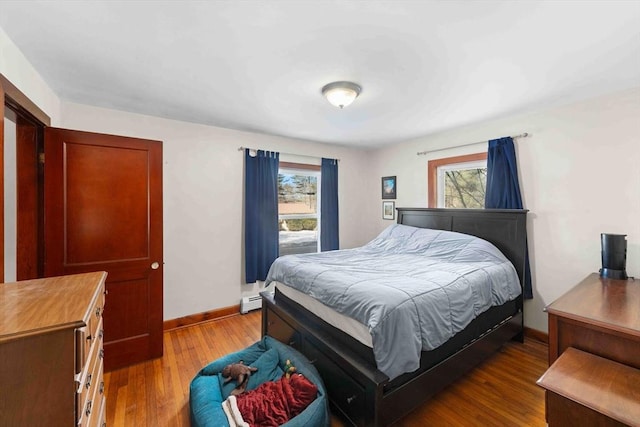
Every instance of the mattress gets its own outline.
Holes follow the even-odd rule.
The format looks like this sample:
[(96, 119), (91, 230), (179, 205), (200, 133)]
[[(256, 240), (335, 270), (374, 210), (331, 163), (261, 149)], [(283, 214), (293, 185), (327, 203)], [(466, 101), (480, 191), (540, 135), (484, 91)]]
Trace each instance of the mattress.
[(342, 314), (323, 304), (314, 298), (280, 282), (275, 282), (276, 288), (285, 296), (301, 305), (306, 309), (334, 327), (344, 332), (369, 348), (373, 347), (371, 334), (366, 326), (354, 319)]

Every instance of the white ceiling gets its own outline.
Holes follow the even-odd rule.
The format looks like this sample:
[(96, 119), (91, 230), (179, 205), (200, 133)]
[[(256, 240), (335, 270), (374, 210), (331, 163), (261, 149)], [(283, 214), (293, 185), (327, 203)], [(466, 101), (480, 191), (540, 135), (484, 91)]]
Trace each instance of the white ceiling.
[[(0, 0), (0, 25), (52, 88), (64, 100), (192, 122), (346, 145), (375, 147), (497, 117), (563, 103), (640, 85), (640, 1), (353, 1), (335, 0), (175, 1), (56, 1), (36, 2)], [(320, 93), (322, 85), (337, 80), (350, 80), (362, 86), (362, 95), (350, 106), (341, 111), (327, 103)]]

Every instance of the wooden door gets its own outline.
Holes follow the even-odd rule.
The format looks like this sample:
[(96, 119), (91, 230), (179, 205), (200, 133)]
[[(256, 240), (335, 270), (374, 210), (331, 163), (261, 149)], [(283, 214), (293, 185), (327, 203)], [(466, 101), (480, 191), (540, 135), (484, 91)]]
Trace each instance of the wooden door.
[(101, 270), (107, 271), (104, 329), (105, 369), (111, 370), (145, 360), (162, 356), (163, 309), (162, 184), (162, 142), (54, 128), (45, 128), (45, 180), (44, 188), (45, 236), (45, 277)]
[(39, 155), (43, 147), (43, 138), (44, 125), (24, 112), (19, 110), (16, 114), (16, 206), (16, 277), (17, 281), (40, 278), (43, 274), (43, 217), (42, 206), (43, 170)]

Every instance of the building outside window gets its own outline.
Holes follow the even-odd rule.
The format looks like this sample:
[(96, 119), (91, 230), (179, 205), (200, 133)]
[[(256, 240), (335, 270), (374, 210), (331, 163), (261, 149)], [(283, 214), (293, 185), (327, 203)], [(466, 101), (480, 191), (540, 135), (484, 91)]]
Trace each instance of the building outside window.
[(280, 255), (307, 253), (319, 252), (320, 212), (320, 166), (285, 163), (281, 162), (278, 179), (279, 246)]
[(480, 209), (484, 208), (486, 186), (487, 166), (487, 153), (479, 153), (468, 155), (432, 160), (428, 162), (429, 185), (429, 207), (448, 208), (471, 208)]

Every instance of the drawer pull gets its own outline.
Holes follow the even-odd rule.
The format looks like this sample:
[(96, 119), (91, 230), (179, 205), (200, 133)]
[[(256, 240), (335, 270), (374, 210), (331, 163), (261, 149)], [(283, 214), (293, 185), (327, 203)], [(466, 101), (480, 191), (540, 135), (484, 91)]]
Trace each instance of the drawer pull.
[(101, 314), (101, 309), (100, 307), (96, 307), (95, 315), (97, 319), (98, 318), (99, 318)]
[(99, 354), (99, 356), (102, 360), (104, 357), (104, 349), (100, 349)]
[(92, 402), (93, 401), (89, 400), (86, 407), (85, 414), (87, 417), (90, 416), (92, 407)]
[(104, 330), (102, 329), (101, 329), (98, 334), (98, 339), (102, 340), (104, 334)]
[(90, 374), (87, 376), (87, 380), (85, 386), (88, 390), (90, 388), (92, 379), (92, 374)]
[(104, 388), (105, 384), (104, 381), (101, 381), (99, 389), (99, 393), (102, 394), (104, 393)]
[(352, 395), (352, 396), (347, 398), (346, 400), (349, 405), (355, 400), (357, 396), (356, 395)]
[(89, 334), (86, 338), (87, 341), (91, 341), (92, 340), (92, 336)]

